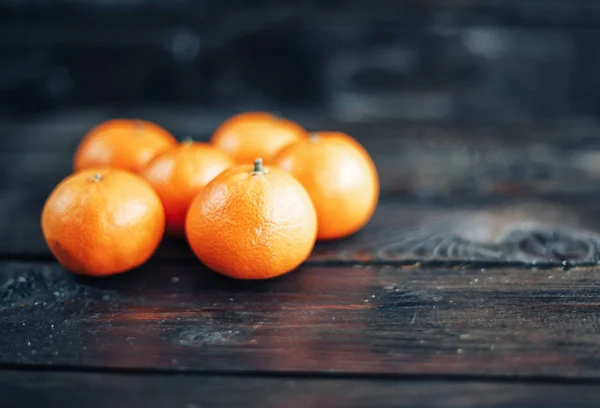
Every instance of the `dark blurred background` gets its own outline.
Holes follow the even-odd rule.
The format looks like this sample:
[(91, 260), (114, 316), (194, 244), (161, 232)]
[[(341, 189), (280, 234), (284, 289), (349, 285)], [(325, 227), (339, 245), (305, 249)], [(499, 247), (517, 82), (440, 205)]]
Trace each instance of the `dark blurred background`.
[(592, 202), (600, 189), (600, 57), (600, 1), (591, 0), (339, 0), (0, 0), (0, 177), (7, 188), (35, 192), (41, 202), (57, 182), (72, 171), (72, 155), (85, 132), (100, 122), (115, 117), (143, 118), (161, 124), (179, 138), (190, 137), (205, 141), (224, 119), (243, 110), (268, 110), (289, 117), (311, 130), (341, 130), (357, 138), (373, 156), (381, 176), (382, 196), (440, 200), (490, 200), (523, 197)]
[(1, 0), (0, 5), (0, 116), (11, 117), (71, 109), (84, 109), (107, 105), (115, 109), (145, 106), (190, 106), (208, 111), (222, 109), (300, 110), (345, 120), (375, 120), (386, 119), (480, 121), (595, 118), (599, 114), (600, 54), (596, 48), (600, 38), (600, 2), (593, 0), (252, 0)]

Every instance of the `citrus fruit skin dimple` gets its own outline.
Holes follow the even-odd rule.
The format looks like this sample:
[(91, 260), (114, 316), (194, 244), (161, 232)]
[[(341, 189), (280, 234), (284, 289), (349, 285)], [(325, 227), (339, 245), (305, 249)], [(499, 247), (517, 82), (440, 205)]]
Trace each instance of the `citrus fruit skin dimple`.
[(190, 206), (186, 222), (186, 233), (190, 246), (199, 259), (210, 268), (229, 277), (240, 279), (269, 279), (291, 271), (307, 259), (316, 241), (317, 221), (314, 207), (304, 188), (290, 175), (276, 168), (245, 165), (232, 168), (219, 175), (198, 194)]
[(345, 134), (338, 132), (320, 132), (307, 139), (295, 143), (283, 149), (275, 160), (275, 165), (293, 175), (305, 188), (314, 203), (318, 218), (318, 240), (328, 240), (342, 238), (354, 233), (363, 227), (370, 219), (376, 207), (379, 194), (379, 181), (375, 165), (367, 152), (356, 140)]
[(282, 148), (294, 142), (308, 137), (307, 131), (293, 121), (277, 117), (271, 114), (263, 112), (246, 112), (229, 118), (218, 127), (211, 139), (211, 143), (216, 147), (229, 154), (237, 164), (252, 164), (257, 157), (261, 157), (266, 165), (271, 164), (273, 158)]
[(154, 157), (168, 150), (177, 146), (177, 141), (168, 131), (153, 123), (141, 120), (119, 119), (114, 119), (102, 123), (90, 130), (80, 143), (74, 156), (74, 170), (79, 171), (94, 168), (117, 168), (135, 173), (139, 173)]
[(185, 220), (189, 206), (196, 194), (219, 174), (233, 166), (233, 162), (229, 156), (223, 152), (206, 143), (192, 142), (184, 142), (177, 148), (168, 151), (158, 156), (140, 173), (152, 186), (161, 198), (165, 211), (167, 228), (167, 232), (176, 237), (185, 237)]
[(160, 199), (148, 183), (140, 177), (125, 171), (110, 169), (94, 169), (73, 174), (59, 183), (48, 198), (43, 208), (41, 221), (43, 234), (50, 249), (60, 264), (74, 273), (98, 277), (117, 274), (139, 266), (147, 261), (155, 251), (163, 236), (165, 224), (164, 212)]

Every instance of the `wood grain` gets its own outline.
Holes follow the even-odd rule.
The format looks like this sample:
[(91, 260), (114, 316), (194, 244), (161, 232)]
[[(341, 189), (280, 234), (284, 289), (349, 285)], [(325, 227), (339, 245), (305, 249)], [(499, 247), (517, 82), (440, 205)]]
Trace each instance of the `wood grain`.
[(538, 378), (600, 378), (600, 362), (597, 351), (600, 331), (596, 314), (600, 297), (597, 269), (552, 270), (395, 268), (391, 267), (304, 267), (280, 279), (254, 283), (233, 281), (220, 277), (198, 265), (164, 265), (156, 262), (133, 272), (107, 280), (77, 279), (54, 264), (5, 262), (0, 265), (0, 364), (8, 365), (88, 367), (205, 372), (346, 373), (387, 375), (427, 375)]
[(532, 384), (436, 381), (412, 381), (353, 379), (328, 380), (324, 379), (217, 376), (195, 375), (162, 375), (28, 372), (2, 371), (0, 375), (0, 402), (4, 408), (17, 408), (38, 406), (70, 408), (141, 407), (147, 408), (162, 407), (194, 408), (211, 407), (255, 407), (278, 408), (290, 407), (317, 408), (348, 408), (369, 406), (403, 408), (419, 408), (423, 407), (440, 408), (520, 408), (529, 407), (562, 408), (569, 405), (585, 408), (596, 407), (600, 392), (596, 385)]
[(481, 205), (468, 204), (454, 205), (429, 205), (390, 203), (383, 203), (369, 226), (360, 233), (344, 241), (318, 247), (313, 253), (312, 260), (356, 260), (381, 262), (420, 263), (503, 264), (511, 263), (529, 266), (543, 266), (596, 265), (600, 260), (600, 240), (597, 209), (593, 204), (551, 204), (539, 201), (509, 200), (497, 204)]

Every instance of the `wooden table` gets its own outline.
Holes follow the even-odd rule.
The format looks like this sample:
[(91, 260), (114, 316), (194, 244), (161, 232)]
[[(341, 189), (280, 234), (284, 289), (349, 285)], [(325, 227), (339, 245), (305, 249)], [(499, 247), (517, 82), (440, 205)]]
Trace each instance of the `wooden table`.
[[(111, 116), (111, 112), (79, 111), (1, 123), (0, 268), (0, 406), (121, 407), (177, 407), (248, 406), (273, 407), (531, 407), (598, 406), (600, 370), (600, 234), (600, 134), (595, 126), (583, 123), (520, 123), (479, 126), (395, 123), (383, 124), (337, 123), (325, 118), (299, 117), (309, 128), (337, 128), (353, 133), (373, 155), (381, 175), (382, 197), (374, 218), (363, 231), (343, 241), (318, 245), (309, 260), (294, 273), (268, 282), (235, 282), (214, 274), (195, 260), (184, 242), (167, 239), (151, 261), (138, 270), (109, 279), (93, 280), (75, 277), (55, 263), (43, 241), (39, 225), (41, 206), (54, 185), (70, 172), (71, 156), (79, 138), (94, 124)], [(188, 112), (172, 113), (145, 111), (138, 116), (153, 118), (181, 136), (205, 139), (218, 121)]]

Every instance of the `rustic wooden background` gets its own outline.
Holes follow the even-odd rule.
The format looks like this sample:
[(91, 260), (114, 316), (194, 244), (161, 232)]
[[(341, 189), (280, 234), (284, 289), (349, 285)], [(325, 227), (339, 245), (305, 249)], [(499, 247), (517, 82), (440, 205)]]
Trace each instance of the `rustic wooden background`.
[[(596, 0), (432, 0), (222, 1), (218, 0), (130, 1), (13, 0), (0, 3), (0, 407), (264, 407), (349, 407), (528, 408), (597, 407), (600, 396), (600, 301), (600, 124), (600, 53), (600, 6)], [(271, 281), (251, 283), (234, 282), (210, 272), (193, 257), (185, 243), (167, 238), (149, 264), (122, 276), (97, 281), (75, 277), (55, 263), (43, 240), (38, 220), (45, 199), (55, 185), (71, 171), (71, 158), (79, 140), (93, 125), (112, 117), (137, 117), (156, 121), (180, 137), (206, 140), (217, 125), (229, 115), (245, 109), (275, 110), (312, 130), (337, 129), (355, 136), (371, 153), (379, 169), (382, 191), (379, 208), (367, 228), (346, 240), (318, 245), (308, 261), (294, 273)]]
[[(291, 111), (284, 113), (313, 129), (341, 129), (355, 136), (372, 153), (381, 175), (382, 195), (375, 217), (363, 231), (343, 241), (318, 245), (309, 260), (298, 270), (276, 280), (252, 283), (232, 281), (212, 273), (195, 260), (185, 243), (167, 238), (153, 259), (140, 269), (111, 279), (91, 280), (72, 276), (54, 262), (40, 235), (39, 217), (46, 195), (70, 170), (73, 151), (85, 130), (114, 113), (95, 110), (77, 110), (51, 114), (28, 121), (6, 121), (0, 128), (7, 141), (1, 145), (0, 240), (0, 397), (3, 406), (36, 406), (135, 406), (312, 406), (561, 407), (570, 402), (582, 407), (597, 406), (597, 382), (600, 377), (598, 308), (600, 247), (597, 198), (599, 170), (596, 161), (599, 132), (593, 124), (568, 122), (518, 122), (482, 126), (400, 122), (348, 123)], [(191, 110), (130, 111), (128, 116), (152, 118), (177, 134), (206, 141), (212, 127), (222, 119)]]

